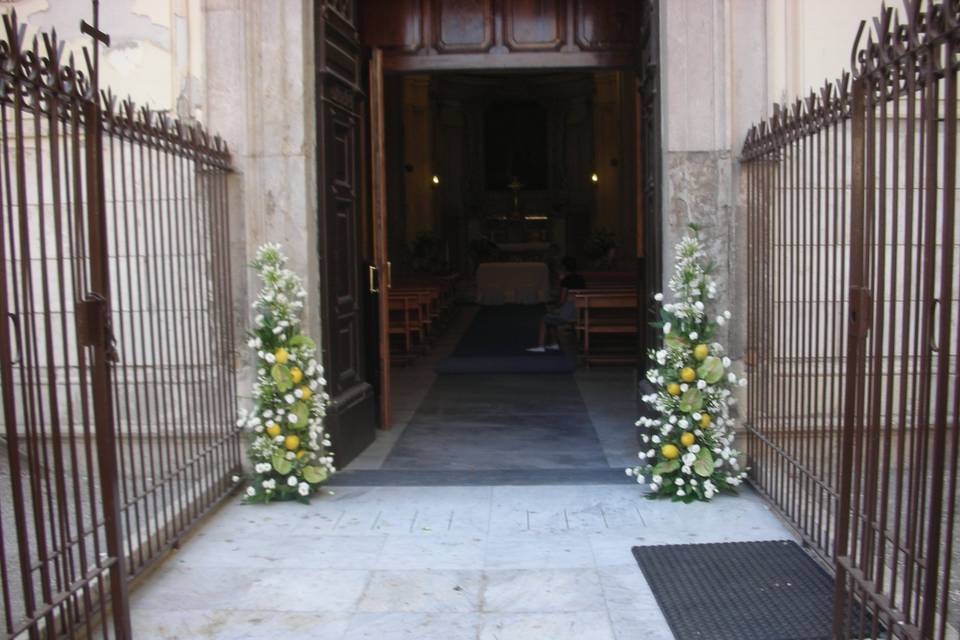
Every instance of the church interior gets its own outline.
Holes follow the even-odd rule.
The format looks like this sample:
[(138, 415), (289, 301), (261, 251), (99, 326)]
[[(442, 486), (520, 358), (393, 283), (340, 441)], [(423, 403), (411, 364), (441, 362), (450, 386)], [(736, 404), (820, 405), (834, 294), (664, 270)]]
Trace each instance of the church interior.
[[(453, 316), (465, 312), (475, 319), (462, 325), (454, 350), (437, 364), (437, 372), (528, 373), (564, 372), (595, 363), (635, 363), (637, 350), (637, 261), (639, 205), (637, 76), (631, 72), (605, 71), (473, 72), (386, 75), (384, 85), (387, 242), (391, 264), (390, 337), (395, 374), (403, 375), (403, 367), (434, 351), (440, 334)], [(557, 299), (563, 276), (569, 271), (572, 257), (584, 282), (572, 294), (578, 313), (558, 331), (563, 348), (540, 359), (526, 349), (537, 345), (539, 321)]]

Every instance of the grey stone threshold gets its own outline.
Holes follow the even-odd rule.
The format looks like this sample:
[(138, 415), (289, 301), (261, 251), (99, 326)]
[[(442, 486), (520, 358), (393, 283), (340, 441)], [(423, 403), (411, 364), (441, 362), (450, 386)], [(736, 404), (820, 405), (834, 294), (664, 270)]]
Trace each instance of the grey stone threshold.
[(327, 486), (485, 486), (586, 485), (609, 485), (629, 484), (635, 481), (626, 476), (622, 468), (597, 468), (593, 469), (541, 469), (519, 470), (478, 470), (472, 471), (450, 470), (360, 470), (339, 472), (328, 481)]

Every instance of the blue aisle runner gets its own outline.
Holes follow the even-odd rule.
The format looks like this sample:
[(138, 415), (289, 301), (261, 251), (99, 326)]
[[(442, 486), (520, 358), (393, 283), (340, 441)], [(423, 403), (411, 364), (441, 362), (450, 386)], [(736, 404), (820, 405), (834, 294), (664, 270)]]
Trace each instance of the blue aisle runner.
[(542, 373), (559, 374), (572, 372), (575, 368), (575, 360), (561, 351), (541, 353), (531, 353), (526, 350), (537, 344), (539, 323), (545, 311), (543, 305), (503, 305), (482, 307), (450, 356), (440, 361), (435, 368), (436, 374), (485, 373)]

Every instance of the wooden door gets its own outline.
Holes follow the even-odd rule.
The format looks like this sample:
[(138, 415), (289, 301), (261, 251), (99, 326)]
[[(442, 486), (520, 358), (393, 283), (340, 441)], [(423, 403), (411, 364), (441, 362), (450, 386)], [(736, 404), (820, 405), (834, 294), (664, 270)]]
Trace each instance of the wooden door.
[(382, 428), (389, 428), (391, 424), (390, 385), (390, 350), (388, 329), (389, 317), (389, 289), (391, 285), (391, 265), (388, 259), (386, 178), (384, 104), (383, 54), (379, 48), (374, 48), (369, 67), (369, 82), (371, 202), (371, 225), (373, 256), (371, 265), (379, 285), (373, 293), (376, 297), (374, 311), (377, 321), (376, 331), (379, 386), (378, 390), (380, 423)]
[(638, 341), (638, 393), (642, 395), (649, 392), (644, 374), (649, 365), (647, 352), (659, 344), (660, 334), (649, 325), (652, 321), (653, 295), (662, 290), (661, 241), (662, 200), (661, 105), (659, 74), (659, 59), (658, 0), (643, 0), (640, 4), (640, 41), (638, 50), (636, 123), (638, 156), (636, 181), (637, 213), (638, 301), (639, 322)]
[(356, 26), (356, 0), (315, 0), (315, 28), (317, 135), (318, 248), (320, 269), (323, 359), (331, 402), (327, 417), (327, 428), (331, 436), (337, 466), (342, 468), (374, 440), (376, 425), (376, 400), (365, 357), (367, 337), (364, 310), (367, 289), (368, 247), (367, 229), (364, 223), (365, 204), (363, 166), (365, 139), (365, 98), (362, 80), (361, 49)]

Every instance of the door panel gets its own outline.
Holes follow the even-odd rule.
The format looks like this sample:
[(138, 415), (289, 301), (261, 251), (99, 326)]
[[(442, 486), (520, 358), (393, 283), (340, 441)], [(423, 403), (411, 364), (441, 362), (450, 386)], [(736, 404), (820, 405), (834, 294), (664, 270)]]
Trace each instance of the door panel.
[(364, 96), (360, 83), (361, 52), (354, 19), (356, 15), (354, 2), (316, 0), (315, 7), (316, 46), (317, 135), (318, 247), (320, 266), (323, 362), (326, 369), (331, 403), (326, 421), (339, 467), (343, 467), (373, 441), (375, 434), (375, 398), (364, 359), (364, 324), (365, 282), (360, 279), (365, 257), (362, 218), (364, 207), (360, 160), (362, 156)]
[(386, 188), (383, 56), (380, 49), (374, 49), (369, 69), (370, 141), (371, 160), (370, 165), (373, 265), (377, 273), (381, 276), (374, 311), (377, 317), (376, 341), (379, 376), (379, 411), (381, 427), (388, 429), (391, 425), (390, 392), (390, 356), (388, 328), (389, 312), (390, 264), (388, 258)]

